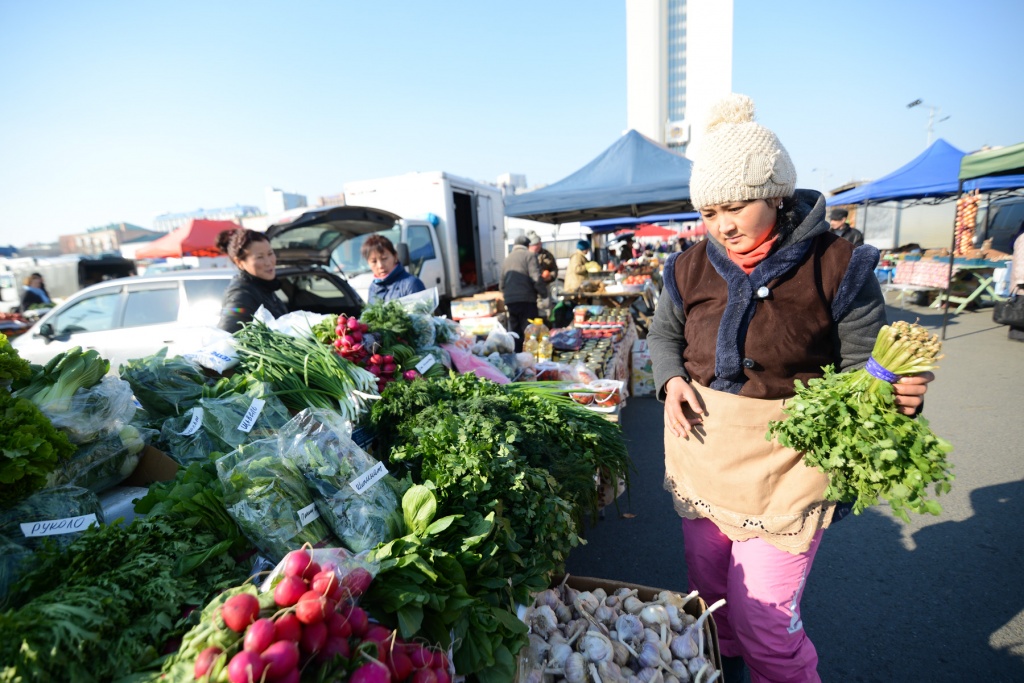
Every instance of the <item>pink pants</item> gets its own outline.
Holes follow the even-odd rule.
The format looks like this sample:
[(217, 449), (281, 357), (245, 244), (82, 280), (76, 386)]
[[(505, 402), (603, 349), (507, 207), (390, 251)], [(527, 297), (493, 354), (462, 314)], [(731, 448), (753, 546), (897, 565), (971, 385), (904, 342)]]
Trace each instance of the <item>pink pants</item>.
[(682, 523), (690, 588), (698, 591), (708, 605), (724, 597), (727, 603), (713, 613), (723, 657), (742, 656), (750, 671), (752, 683), (819, 682), (816, 650), (803, 629), (799, 607), (805, 583), (821, 539), (822, 531), (816, 533), (809, 551), (796, 555), (780, 550), (759, 539), (733, 543), (712, 521), (705, 519), (691, 520), (683, 518)]

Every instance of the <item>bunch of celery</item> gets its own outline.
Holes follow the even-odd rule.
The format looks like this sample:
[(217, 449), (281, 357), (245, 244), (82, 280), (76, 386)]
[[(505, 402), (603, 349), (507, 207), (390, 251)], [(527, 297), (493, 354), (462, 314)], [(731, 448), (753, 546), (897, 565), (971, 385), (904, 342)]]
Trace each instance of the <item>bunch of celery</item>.
[(909, 417), (897, 411), (892, 383), (905, 376), (918, 374), (935, 369), (941, 347), (939, 340), (917, 324), (897, 322), (880, 329), (868, 368), (837, 374), (832, 366), (826, 367), (824, 377), (809, 380), (806, 386), (797, 380), (795, 397), (784, 408), (787, 419), (770, 423), (767, 437), (803, 453), (805, 464), (829, 474), (829, 484), (824, 494), (828, 500), (854, 502), (853, 511), (858, 514), (881, 499), (887, 501), (896, 515), (909, 522), (907, 511), (939, 515), (941, 506), (926, 497), (928, 485), (934, 485), (935, 494), (948, 493), (953, 477), (946, 456), (953, 449), (950, 444), (933, 433), (923, 416)]

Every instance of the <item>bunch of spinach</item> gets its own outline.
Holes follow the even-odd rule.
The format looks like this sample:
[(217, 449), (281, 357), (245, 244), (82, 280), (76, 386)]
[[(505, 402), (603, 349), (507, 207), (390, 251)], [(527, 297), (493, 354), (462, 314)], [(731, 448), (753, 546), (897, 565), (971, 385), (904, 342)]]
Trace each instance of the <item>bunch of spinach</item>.
[[(467, 674), (484, 683), (497, 683), (514, 679), (516, 654), (526, 642), (526, 626), (515, 616), (514, 603), (509, 593), (510, 577), (505, 559), (517, 550), (494, 511), (484, 515), (474, 511), (438, 518), (438, 505), (433, 485), (412, 485), (403, 497), (402, 506), (407, 535), (380, 546), (370, 556), (380, 563), (377, 577), (361, 602), (377, 619), (399, 630), (403, 638), (424, 637), (446, 648), (452, 644), (456, 671)], [(545, 582), (536, 584), (536, 591), (546, 587)]]

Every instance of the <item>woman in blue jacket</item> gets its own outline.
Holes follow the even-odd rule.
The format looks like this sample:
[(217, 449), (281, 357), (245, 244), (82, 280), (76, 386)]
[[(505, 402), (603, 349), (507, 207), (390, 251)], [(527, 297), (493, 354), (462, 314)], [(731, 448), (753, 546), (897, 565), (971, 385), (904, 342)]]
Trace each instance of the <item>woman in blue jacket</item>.
[(421, 280), (407, 271), (399, 261), (395, 247), (389, 239), (381, 235), (372, 235), (363, 242), (360, 255), (368, 262), (374, 279), (369, 288), (368, 303), (385, 302), (425, 290), (425, 286)]

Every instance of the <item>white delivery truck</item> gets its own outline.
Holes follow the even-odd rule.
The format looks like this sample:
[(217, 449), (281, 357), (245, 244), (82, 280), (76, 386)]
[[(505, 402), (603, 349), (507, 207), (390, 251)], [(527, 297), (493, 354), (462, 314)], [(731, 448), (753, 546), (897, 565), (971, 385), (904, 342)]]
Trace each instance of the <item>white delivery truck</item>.
[(0, 312), (7, 312), (19, 308), (25, 277), (35, 272), (42, 275), (49, 296), (56, 301), (66, 298), (84, 287), (105, 280), (136, 275), (135, 261), (112, 255), (93, 256), (65, 255), (54, 257), (24, 257), (0, 259)]
[[(346, 183), (343, 187), (347, 206), (371, 207), (392, 213), (401, 218), (394, 227), (382, 233), (398, 245), (407, 269), (421, 279), (427, 288), (436, 287), (443, 301), (474, 294), (497, 286), (505, 254), (504, 219), (504, 198), (498, 186), (462, 178), (443, 172), (422, 172), (378, 179)], [(349, 282), (365, 301), (372, 278), (358, 251), (364, 237), (350, 240), (336, 249)]]

